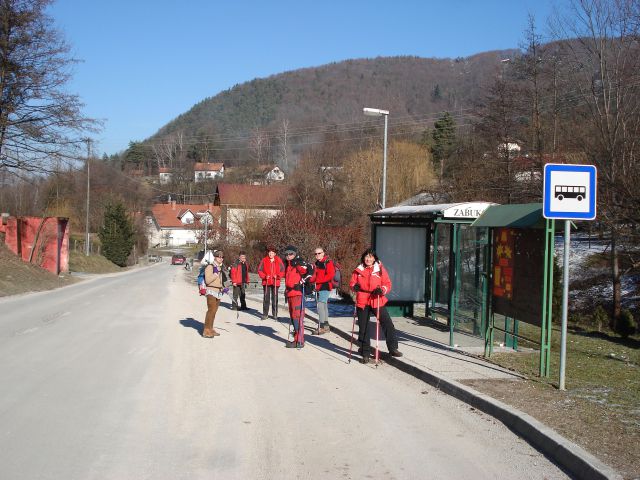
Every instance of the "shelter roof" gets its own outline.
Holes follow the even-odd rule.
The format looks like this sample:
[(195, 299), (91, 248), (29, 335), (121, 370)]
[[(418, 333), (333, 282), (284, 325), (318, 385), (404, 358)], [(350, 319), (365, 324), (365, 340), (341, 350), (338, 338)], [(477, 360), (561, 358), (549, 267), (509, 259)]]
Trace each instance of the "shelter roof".
[(480, 216), (482, 212), (490, 206), (495, 204), (484, 202), (462, 202), (460, 203), (450, 203), (423, 205), (399, 205), (379, 210), (370, 215), (371, 219), (377, 219), (382, 220), (386, 219), (401, 220), (421, 219), (425, 220), (443, 217), (464, 220), (474, 219)]
[(217, 186), (217, 201), (221, 205), (235, 205), (245, 207), (280, 207), (286, 203), (289, 192), (289, 188), (281, 185), (267, 185), (232, 184), (220, 183)]
[(494, 205), (486, 209), (484, 213), (470, 226), (474, 227), (502, 227), (525, 228), (541, 228), (544, 226), (543, 207), (542, 203), (531, 203), (527, 204)]

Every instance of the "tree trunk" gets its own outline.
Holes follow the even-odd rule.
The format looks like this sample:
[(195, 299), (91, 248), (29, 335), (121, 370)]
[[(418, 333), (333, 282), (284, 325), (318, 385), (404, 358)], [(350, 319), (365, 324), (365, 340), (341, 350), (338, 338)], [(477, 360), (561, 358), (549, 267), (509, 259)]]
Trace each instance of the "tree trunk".
[(619, 256), (617, 248), (617, 232), (614, 226), (611, 232), (611, 268), (613, 292), (613, 296), (612, 298), (613, 302), (611, 328), (615, 331), (617, 328), (621, 310), (621, 279), (619, 263)]

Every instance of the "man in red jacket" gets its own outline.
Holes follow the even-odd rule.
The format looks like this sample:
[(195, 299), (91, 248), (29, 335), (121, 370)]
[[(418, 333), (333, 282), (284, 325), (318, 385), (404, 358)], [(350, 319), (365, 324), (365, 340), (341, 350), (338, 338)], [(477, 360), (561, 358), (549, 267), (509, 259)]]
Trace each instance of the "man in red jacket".
[(389, 354), (395, 357), (401, 357), (402, 353), (398, 349), (398, 342), (395, 327), (385, 307), (387, 300), (386, 296), (391, 290), (391, 281), (386, 269), (379, 260), (374, 250), (369, 248), (362, 254), (361, 262), (354, 270), (351, 277), (350, 287), (356, 294), (356, 307), (359, 330), (358, 339), (361, 344), (362, 363), (368, 363), (371, 349), (370, 342), (371, 333), (369, 328), (369, 319), (371, 314), (376, 315), (379, 310), (378, 320), (385, 336)]
[(277, 256), (276, 249), (270, 245), (267, 249), (267, 256), (263, 258), (258, 267), (258, 274), (262, 280), (263, 290), (264, 294), (263, 299), (263, 313), (262, 320), (268, 319), (269, 306), (271, 302), (273, 316), (277, 321), (277, 309), (278, 289), (285, 272), (284, 264), (281, 258)]
[(285, 277), (285, 294), (288, 302), (290, 318), (294, 328), (294, 336), (293, 341), (287, 341), (286, 348), (300, 348), (304, 347), (304, 313), (302, 307), (305, 280), (312, 275), (312, 267), (308, 265), (298, 256), (296, 247), (291, 246), (287, 246), (284, 252), (286, 260)]
[(333, 261), (329, 259), (322, 247), (318, 247), (314, 248), (315, 262), (314, 274), (312, 280), (315, 284), (317, 310), (319, 319), (318, 322), (318, 328), (313, 334), (321, 335), (330, 332), (328, 308), (328, 301), (331, 291), (334, 287), (333, 282), (335, 274), (335, 266)]
[[(249, 282), (249, 274), (250, 268), (246, 261), (246, 252), (240, 250), (238, 258), (230, 268), (230, 276), (233, 287), (233, 301), (232, 310), (247, 310), (245, 292), (246, 286)], [(240, 307), (238, 307), (238, 296), (240, 299)]]

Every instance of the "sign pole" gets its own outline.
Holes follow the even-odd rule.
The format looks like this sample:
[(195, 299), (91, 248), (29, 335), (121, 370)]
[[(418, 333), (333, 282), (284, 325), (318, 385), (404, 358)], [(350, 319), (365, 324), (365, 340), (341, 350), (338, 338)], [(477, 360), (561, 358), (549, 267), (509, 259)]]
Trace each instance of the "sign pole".
[(570, 220), (565, 220), (564, 237), (563, 279), (562, 313), (561, 330), (560, 361), (559, 388), (561, 390), (565, 390), (565, 377), (566, 355), (566, 344), (567, 328), (568, 306), (569, 280), (570, 226)]

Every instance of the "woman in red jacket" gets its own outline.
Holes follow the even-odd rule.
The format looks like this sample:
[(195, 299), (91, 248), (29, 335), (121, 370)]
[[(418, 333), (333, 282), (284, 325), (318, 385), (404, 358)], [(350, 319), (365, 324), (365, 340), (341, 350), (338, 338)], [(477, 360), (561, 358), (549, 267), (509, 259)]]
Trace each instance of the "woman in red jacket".
[(318, 316), (318, 328), (313, 334), (321, 335), (330, 331), (328, 308), (328, 301), (331, 291), (335, 286), (333, 282), (335, 274), (335, 266), (333, 261), (329, 259), (322, 247), (316, 247), (314, 253), (315, 257), (314, 272), (312, 280), (315, 284), (316, 296), (316, 301)]
[(304, 262), (297, 254), (297, 249), (292, 246), (288, 246), (284, 251), (286, 260), (285, 277), (285, 293), (289, 307), (289, 313), (294, 329), (294, 336), (293, 341), (287, 341), (286, 348), (300, 348), (304, 347), (304, 320), (302, 306), (305, 280), (312, 275), (312, 267)]
[(277, 309), (278, 289), (285, 272), (284, 264), (281, 258), (277, 256), (277, 253), (274, 247), (269, 246), (267, 249), (267, 256), (263, 258), (258, 267), (258, 274), (262, 280), (263, 290), (263, 312), (262, 321), (268, 318), (269, 305), (271, 302), (272, 308), (273, 318), (277, 320)]
[(361, 262), (354, 270), (351, 277), (350, 287), (356, 294), (356, 307), (359, 329), (358, 340), (362, 346), (361, 348), (362, 358), (361, 363), (369, 363), (371, 349), (370, 342), (369, 319), (371, 314), (376, 315), (379, 307), (379, 316), (378, 320), (385, 336), (388, 349), (390, 354), (395, 357), (401, 357), (402, 353), (398, 349), (398, 342), (395, 327), (385, 307), (387, 300), (386, 295), (391, 291), (391, 281), (387, 271), (378, 258), (374, 250), (369, 248), (361, 255)]

